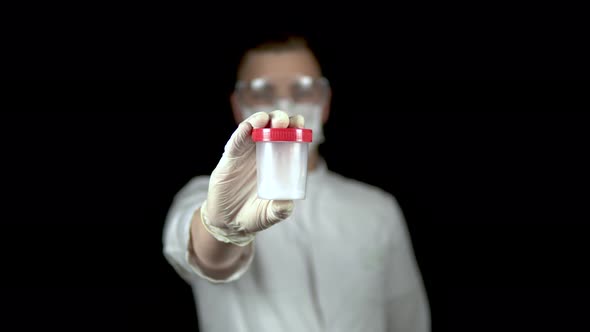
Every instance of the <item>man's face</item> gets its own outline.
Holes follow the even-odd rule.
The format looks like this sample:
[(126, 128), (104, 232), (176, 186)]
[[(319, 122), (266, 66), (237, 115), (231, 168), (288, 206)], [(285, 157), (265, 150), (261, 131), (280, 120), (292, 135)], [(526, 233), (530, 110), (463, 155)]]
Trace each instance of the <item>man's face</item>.
[[(322, 123), (326, 122), (329, 111), (330, 90), (326, 83), (322, 86), (320, 67), (312, 53), (304, 48), (294, 50), (270, 51), (251, 51), (246, 57), (238, 74), (239, 81), (244, 84), (246, 93), (234, 91), (231, 98), (233, 112), (236, 123), (244, 120), (243, 116), (246, 106), (254, 108), (278, 100), (289, 100), (296, 103), (301, 102), (316, 101), (321, 94), (323, 100), (322, 111)], [(306, 84), (314, 84), (314, 90), (305, 90)]]

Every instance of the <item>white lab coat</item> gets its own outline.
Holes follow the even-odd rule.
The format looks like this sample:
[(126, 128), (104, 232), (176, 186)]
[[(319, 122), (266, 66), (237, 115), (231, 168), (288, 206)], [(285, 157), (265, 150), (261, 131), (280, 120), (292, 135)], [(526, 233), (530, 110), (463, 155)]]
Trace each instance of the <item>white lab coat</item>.
[(178, 192), (169, 211), (163, 233), (163, 251), (166, 258), (184, 280), (192, 286), (201, 332), (284, 332), (357, 331), (367, 332), (396, 331), (426, 332), (431, 330), (430, 312), (428, 300), (402, 212), (393, 196), (379, 188), (344, 177), (329, 170), (322, 159), (318, 168), (308, 175), (307, 196), (305, 200), (296, 201), (293, 213), (289, 218), (256, 235), (253, 252), (243, 258), (241, 268), (227, 280), (213, 280), (204, 275), (189, 254), (189, 227), (193, 213), (205, 199), (209, 180), (208, 176), (196, 176)]

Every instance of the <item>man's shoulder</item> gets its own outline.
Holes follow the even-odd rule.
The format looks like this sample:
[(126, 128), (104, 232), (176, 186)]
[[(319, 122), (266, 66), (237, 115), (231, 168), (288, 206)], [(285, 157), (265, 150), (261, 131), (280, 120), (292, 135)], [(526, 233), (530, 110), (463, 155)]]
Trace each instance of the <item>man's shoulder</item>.
[(364, 222), (348, 223), (355, 226), (351, 228), (354, 232), (374, 232), (374, 238), (380, 237), (379, 233), (389, 236), (392, 234), (403, 234), (404, 222), (404, 214), (401, 207), (393, 194), (376, 185), (368, 183), (358, 179), (333, 172), (329, 172), (327, 185), (323, 187), (322, 201), (332, 202), (325, 207), (331, 209), (330, 214), (338, 216), (339, 220), (360, 219)]
[(397, 202), (393, 194), (376, 185), (365, 182), (361, 180), (338, 173), (333, 171), (329, 171), (328, 176), (328, 184), (327, 188), (333, 196), (345, 201), (350, 199), (355, 201), (362, 202), (365, 204), (370, 203), (378, 208), (391, 206), (392, 204), (397, 206)]
[(210, 175), (197, 175), (188, 179), (179, 190), (176, 195), (176, 198), (182, 198), (205, 192), (207, 192), (209, 184)]
[(210, 179), (210, 175), (196, 175), (192, 177), (186, 182), (186, 183), (184, 187), (188, 187), (201, 185), (204, 184), (208, 184)]

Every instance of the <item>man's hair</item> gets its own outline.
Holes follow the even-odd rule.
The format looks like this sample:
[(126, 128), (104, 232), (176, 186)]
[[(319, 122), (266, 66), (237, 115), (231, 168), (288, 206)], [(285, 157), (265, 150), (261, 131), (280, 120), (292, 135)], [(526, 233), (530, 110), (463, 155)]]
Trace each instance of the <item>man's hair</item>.
[(296, 50), (307, 50), (319, 61), (316, 53), (312, 45), (311, 38), (302, 33), (290, 32), (273, 32), (269, 33), (264, 33), (256, 35), (254, 38), (246, 38), (243, 42), (235, 70), (236, 78), (243, 65), (246, 58), (249, 53), (258, 51), (269, 52), (276, 52)]
[(308, 41), (304, 36), (298, 34), (282, 33), (269, 36), (265, 36), (264, 39), (257, 40), (244, 50), (244, 55), (250, 51), (278, 51), (298, 49), (310, 49)]

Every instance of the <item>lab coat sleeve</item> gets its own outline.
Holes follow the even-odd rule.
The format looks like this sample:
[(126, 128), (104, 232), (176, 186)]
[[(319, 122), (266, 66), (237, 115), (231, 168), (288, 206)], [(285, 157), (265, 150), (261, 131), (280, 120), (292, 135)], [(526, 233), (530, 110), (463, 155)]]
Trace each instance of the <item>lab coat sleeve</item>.
[(390, 224), (392, 227), (393, 241), (390, 241), (387, 284), (387, 291), (388, 299), (386, 304), (388, 312), (388, 331), (421, 332), (431, 332), (431, 320), (429, 303), (421, 273), (418, 267), (404, 215), (396, 200), (392, 199), (389, 205)]
[(191, 179), (174, 197), (170, 208), (166, 216), (163, 232), (163, 253), (167, 261), (184, 280), (190, 284), (196, 279), (201, 278), (209, 281), (213, 283), (226, 283), (234, 281), (240, 278), (247, 270), (251, 264), (254, 254), (253, 246), (251, 246), (252, 250), (247, 252), (240, 260), (241, 264), (237, 271), (225, 279), (214, 279), (206, 275), (200, 268), (196, 262), (194, 255), (190, 249), (191, 245), (190, 241), (190, 231), (191, 221), (195, 211), (199, 208), (206, 198), (209, 182), (209, 177), (205, 176), (198, 176)]

